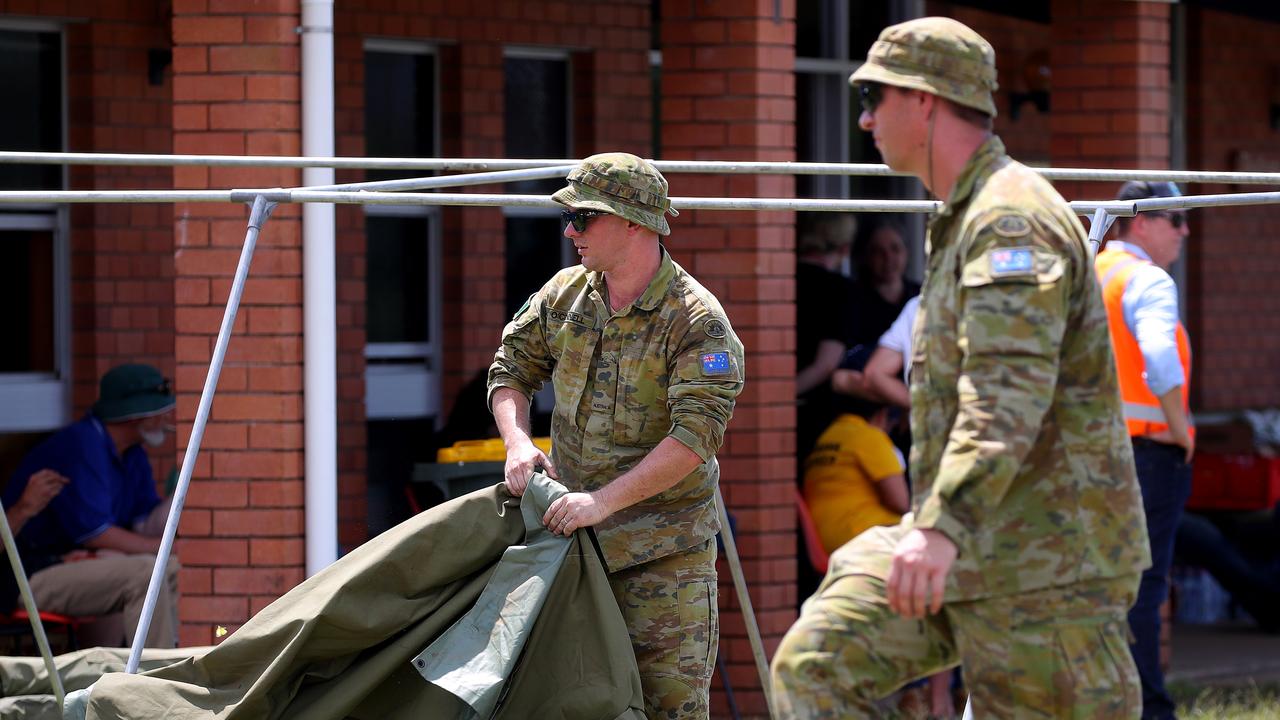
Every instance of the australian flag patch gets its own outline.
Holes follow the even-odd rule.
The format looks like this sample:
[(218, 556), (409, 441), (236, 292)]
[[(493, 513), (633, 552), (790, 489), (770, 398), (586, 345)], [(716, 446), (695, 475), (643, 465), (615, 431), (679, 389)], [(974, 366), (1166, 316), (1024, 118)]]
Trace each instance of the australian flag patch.
[(731, 368), (729, 356), (727, 352), (715, 352), (711, 353), (706, 353), (701, 356), (703, 374), (708, 375), (724, 375), (729, 374)]
[(1033, 254), (1031, 248), (1003, 248), (990, 251), (989, 255), (990, 263), (990, 275), (995, 276), (1002, 276), (1028, 274), (1033, 273)]

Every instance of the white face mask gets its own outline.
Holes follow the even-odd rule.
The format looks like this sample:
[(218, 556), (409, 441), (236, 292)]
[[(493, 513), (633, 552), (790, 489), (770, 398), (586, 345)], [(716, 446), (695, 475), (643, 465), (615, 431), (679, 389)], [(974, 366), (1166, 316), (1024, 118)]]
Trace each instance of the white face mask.
[(145, 444), (150, 447), (160, 447), (164, 443), (166, 434), (164, 428), (156, 428), (151, 430), (141, 429), (139, 431)]

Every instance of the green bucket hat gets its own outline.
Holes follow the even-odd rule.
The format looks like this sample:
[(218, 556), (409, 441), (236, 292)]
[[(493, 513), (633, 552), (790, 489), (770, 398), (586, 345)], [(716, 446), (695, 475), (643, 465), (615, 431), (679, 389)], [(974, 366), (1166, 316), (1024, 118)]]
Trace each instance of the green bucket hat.
[(153, 366), (142, 364), (127, 364), (113, 368), (101, 378), (99, 397), (92, 409), (95, 416), (106, 422), (117, 422), (152, 416), (168, 411), (175, 406), (176, 400), (170, 390), (169, 381)]
[(594, 155), (587, 158), (567, 176), (568, 186), (552, 194), (552, 199), (574, 210), (594, 210), (609, 213), (639, 224), (663, 236), (670, 235), (670, 230), (665, 215), (677, 216), (678, 212), (669, 205), (667, 181), (650, 162), (629, 153), (614, 152)]
[(894, 25), (884, 29), (869, 51), (866, 62), (851, 75), (849, 82), (853, 85), (872, 82), (928, 92), (995, 117), (997, 112), (992, 93), (998, 88), (994, 48), (971, 28), (955, 20), (939, 17), (926, 17)]

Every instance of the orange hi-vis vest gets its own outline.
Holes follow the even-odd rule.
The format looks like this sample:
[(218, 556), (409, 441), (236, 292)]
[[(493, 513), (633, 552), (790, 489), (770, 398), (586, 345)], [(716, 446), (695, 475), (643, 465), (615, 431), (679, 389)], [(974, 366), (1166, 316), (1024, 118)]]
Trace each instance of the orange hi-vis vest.
[[(1148, 387), (1145, 378), (1145, 361), (1137, 340), (1125, 322), (1122, 304), (1123, 294), (1133, 273), (1142, 265), (1152, 263), (1123, 249), (1101, 251), (1095, 259), (1095, 268), (1101, 285), (1117, 367), (1118, 376), (1128, 430), (1131, 436), (1145, 436), (1168, 430), (1167, 419), (1157, 397)], [(1191, 435), (1195, 434), (1188, 403), (1191, 374), (1191, 357), (1189, 339), (1180, 320), (1176, 327), (1177, 348), (1185, 379), (1181, 392)]]

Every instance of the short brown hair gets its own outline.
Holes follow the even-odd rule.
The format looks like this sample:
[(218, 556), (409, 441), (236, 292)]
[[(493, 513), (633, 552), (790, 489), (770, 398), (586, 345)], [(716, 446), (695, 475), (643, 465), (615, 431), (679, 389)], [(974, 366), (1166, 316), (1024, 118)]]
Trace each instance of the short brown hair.
[(954, 116), (970, 125), (982, 130), (988, 131), (992, 131), (993, 127), (993, 120), (992, 116), (980, 110), (960, 104), (945, 98), (938, 98), (943, 101), (949, 107), (950, 111)]

